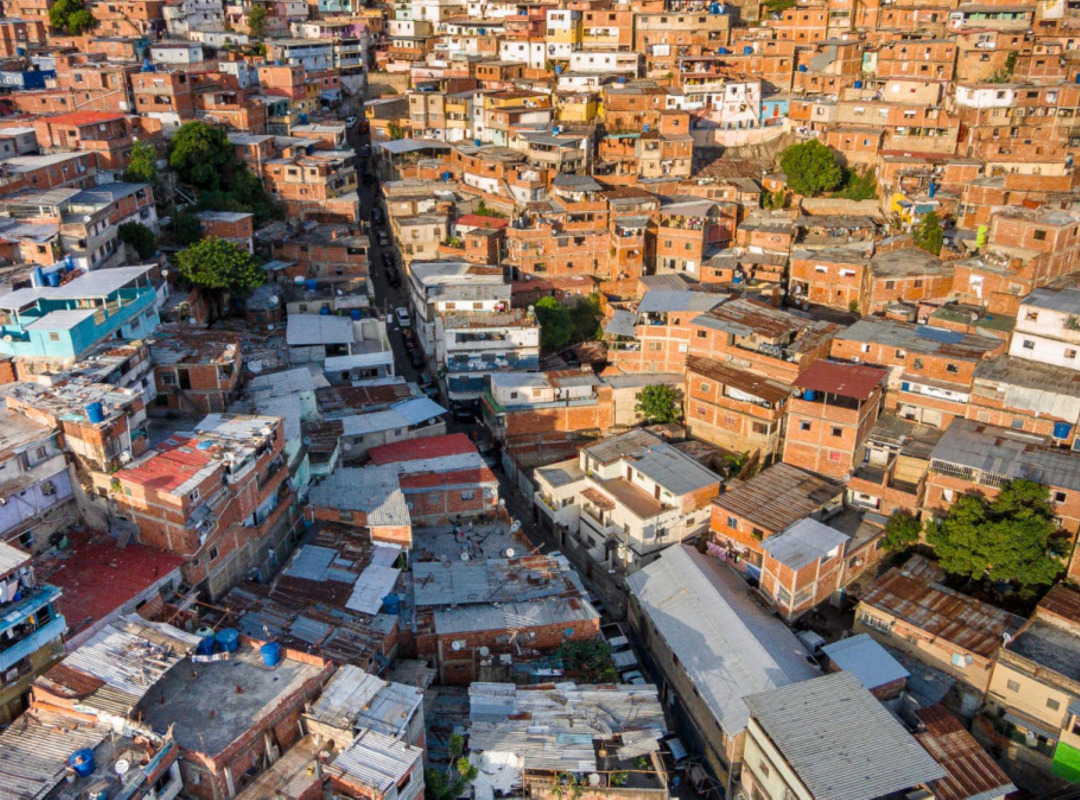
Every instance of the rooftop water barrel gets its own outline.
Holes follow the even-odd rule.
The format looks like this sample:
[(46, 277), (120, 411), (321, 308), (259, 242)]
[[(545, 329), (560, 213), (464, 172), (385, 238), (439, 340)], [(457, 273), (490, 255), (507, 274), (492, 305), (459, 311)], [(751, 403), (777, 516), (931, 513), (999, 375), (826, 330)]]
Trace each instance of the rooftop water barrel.
[(64, 256), (64, 261), (67, 271), (73, 271), (75, 268), (74, 262), (72, 256), (69, 254)]
[(221, 630), (217, 633), (215, 638), (217, 643), (224, 652), (232, 653), (237, 651), (239, 644), (239, 633), (236, 629), (230, 628)]
[(749, 55), (753, 54), (753, 47), (749, 45), (745, 45), (743, 48), (743, 54), (745, 55)]
[(400, 609), (400, 599), (397, 594), (390, 593), (383, 598), (383, 607), (387, 614), (395, 615), (399, 613)]
[(326, 316), (331, 314), (331, 309), (327, 306), (322, 306), (319, 312), (321, 316)]
[(935, 197), (937, 189), (936, 181), (930, 180), (928, 187), (928, 192), (929, 198), (933, 199)]
[(1070, 435), (1072, 426), (1066, 422), (1055, 422), (1053, 432), (1054, 438), (1061, 439), (1067, 439)]
[(859, 80), (855, 80), (857, 81), (854, 81), (854, 88), (857, 89), (862, 89), (863, 87), (863, 81)]
[(720, 47), (722, 48), (718, 48), (718, 53), (722, 55), (725, 55), (729, 53), (728, 49), (724, 47)]
[(357, 321), (361, 319), (361, 311), (358, 307), (350, 310), (350, 316), (352, 320)]
[(69, 757), (69, 764), (79, 777), (89, 777), (95, 770), (94, 751), (89, 748), (84, 748), (77, 751)]
[(617, 82), (620, 84), (625, 84), (626, 82), (626, 77), (622, 75), (621, 75), (617, 77)]
[(480, 139), (476, 137), (473, 141), (474, 146), (479, 147), (480, 147), (482, 143)]
[(35, 287), (41, 287), (45, 285), (43, 269), (40, 267), (35, 267), (32, 272), (32, 285)]
[[(563, 69), (562, 65), (555, 65), (555, 66), (554, 70), (556, 75), (561, 75), (563, 70)], [(1080, 82), (1080, 80), (1077, 81)]]
[(305, 289), (309, 291), (316, 291), (318, 287), (317, 279), (310, 278), (305, 280)]
[(651, 125), (649, 124), (644, 124), (643, 127), (643, 132), (648, 133), (651, 131)]
[(800, 72), (804, 73), (808, 71), (806, 65), (799, 65), (798, 70)]
[(1080, 73), (1078, 73), (1075, 78), (1075, 83), (1080, 84)]
[(275, 667), (281, 662), (281, 649), (279, 644), (275, 642), (271, 642), (260, 646), (260, 652), (264, 665), (270, 667)]
[(104, 412), (102, 402), (94, 402), (89, 404), (85, 408), (85, 412), (91, 424), (97, 424), (104, 421)]
[(60, 274), (57, 270), (46, 274), (45, 276), (46, 282), (49, 287), (59, 287), (60, 283)]
[(803, 399), (812, 402), (815, 400), (815, 390), (806, 389), (803, 394)]
[(712, 2), (709, 7), (709, 14), (715, 15), (720, 14), (720, 2)]
[(200, 641), (196, 647), (196, 655), (210, 655), (213, 653), (213, 649), (215, 638), (212, 631), (209, 636), (204, 636)]

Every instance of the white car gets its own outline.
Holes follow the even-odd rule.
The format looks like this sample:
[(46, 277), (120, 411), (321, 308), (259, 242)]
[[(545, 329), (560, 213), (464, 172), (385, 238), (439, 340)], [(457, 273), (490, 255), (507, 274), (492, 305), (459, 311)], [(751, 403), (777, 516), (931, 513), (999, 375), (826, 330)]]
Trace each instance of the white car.
[(349, 116), (344, 121), (347, 127), (351, 128), (355, 126), (357, 122), (357, 116)]
[(399, 307), (395, 309), (395, 314), (398, 325), (403, 328), (411, 327), (411, 317), (408, 308), (404, 307)]

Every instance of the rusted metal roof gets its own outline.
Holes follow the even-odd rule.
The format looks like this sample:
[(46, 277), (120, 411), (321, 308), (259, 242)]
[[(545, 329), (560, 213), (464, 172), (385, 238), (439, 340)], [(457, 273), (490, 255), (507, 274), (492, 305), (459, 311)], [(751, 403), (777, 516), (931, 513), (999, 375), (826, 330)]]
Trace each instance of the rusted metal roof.
[(590, 501), (600, 509), (606, 511), (610, 511), (614, 510), (615, 506), (614, 502), (607, 497), (600, 493), (597, 489), (591, 487), (584, 490), (581, 495), (584, 499)]
[(697, 374), (743, 391), (771, 404), (783, 403), (791, 394), (791, 388), (778, 381), (733, 368), (721, 362), (704, 357), (689, 355), (686, 361), (687, 372)]
[(887, 370), (860, 364), (846, 364), (823, 361), (816, 361), (796, 379), (795, 385), (800, 388), (824, 392), (860, 400), (867, 400), (875, 388), (881, 384), (887, 374)]
[(812, 514), (845, 492), (844, 484), (802, 470), (784, 463), (778, 463), (768, 468), (744, 483), (729, 486), (728, 490), (714, 501), (716, 505), (771, 532), (781, 532), (795, 522)]
[(947, 777), (931, 782), (930, 787), (937, 800), (969, 800), (973, 798), (1000, 798), (1017, 790), (1004, 772), (955, 717), (944, 706), (937, 705), (914, 710), (923, 730), (915, 734), (916, 741), (946, 770)]
[(1080, 593), (1059, 584), (1053, 587), (1038, 605), (1037, 615), (1052, 615), (1074, 623), (1080, 624)]
[(908, 624), (936, 638), (940, 638), (960, 648), (987, 658), (992, 657), (1003, 644), (1005, 634), (1014, 635), (1025, 623), (1024, 618), (950, 589), (939, 583), (945, 573), (923, 556), (913, 556), (904, 566), (891, 569), (875, 583), (859, 604), (870, 607), (902, 620)]

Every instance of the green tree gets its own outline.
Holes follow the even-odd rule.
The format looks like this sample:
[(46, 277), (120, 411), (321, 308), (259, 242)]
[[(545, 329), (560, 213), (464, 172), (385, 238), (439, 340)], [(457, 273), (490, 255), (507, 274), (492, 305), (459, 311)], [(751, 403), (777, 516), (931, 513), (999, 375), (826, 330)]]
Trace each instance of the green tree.
[(817, 140), (811, 140), (790, 146), (783, 151), (780, 158), (780, 165), (787, 178), (787, 186), (800, 195), (811, 196), (834, 189), (840, 184), (843, 178), (843, 170), (836, 161), (832, 150)]
[(268, 13), (266, 7), (263, 3), (254, 3), (248, 14), (248, 28), (251, 36), (260, 39), (264, 37), (266, 33), (268, 21)]
[(151, 229), (139, 222), (133, 221), (122, 224), (118, 229), (118, 236), (124, 243), (130, 245), (137, 251), (139, 258), (144, 260), (152, 257), (157, 249), (157, 237)]
[(774, 13), (778, 14), (795, 6), (796, 4), (796, 0), (763, 0), (762, 7), (769, 13)]
[(1040, 484), (1025, 480), (1016, 480), (1004, 486), (998, 498), (990, 503), (975, 495), (962, 496), (952, 504), (946, 518), (927, 529), (927, 541), (933, 546), (942, 568), (950, 573), (980, 580), (985, 578), (1018, 584), (1023, 590), (1051, 584), (1061, 571), (1065, 538), (1060, 537), (1048, 499), (1048, 489)]
[(199, 220), (196, 214), (186, 210), (174, 212), (171, 216), (173, 237), (177, 245), (187, 246), (197, 242), (201, 236), (201, 229)]
[(600, 309), (600, 299), (598, 293), (593, 293), (581, 299), (571, 308), (572, 334), (572, 341), (576, 343), (599, 338), (600, 330), (600, 325), (599, 321), (602, 315)]
[(464, 738), (459, 734), (453, 734), (448, 744), (448, 752), (450, 765), (445, 772), (431, 768), (425, 769), (425, 794), (433, 800), (455, 800), (463, 794), (467, 786), (475, 780), (478, 774), (478, 770), (463, 753), (464, 749)]
[(202, 288), (220, 297), (225, 294), (245, 295), (265, 283), (265, 275), (254, 256), (232, 242), (211, 236), (174, 255), (174, 262), (183, 278), (195, 286)]
[(935, 255), (940, 255), (944, 240), (944, 233), (939, 216), (936, 212), (930, 210), (912, 230), (913, 240), (916, 246)]
[(387, 132), (392, 140), (399, 140), (405, 138), (406, 134), (404, 127), (395, 123), (391, 122), (387, 124)]
[(50, 24), (54, 29), (61, 30), (72, 35), (80, 35), (96, 26), (97, 21), (88, 9), (84, 0), (55, 0), (49, 11)]
[(215, 190), (230, 183), (235, 171), (236, 159), (234, 148), (224, 131), (200, 121), (191, 121), (180, 126), (170, 143), (168, 151), (168, 161), (170, 168), (177, 172), (181, 179), (201, 189)]
[(642, 388), (637, 395), (636, 411), (649, 423), (667, 423), (676, 422), (682, 417), (681, 402), (681, 395), (678, 390), (666, 384), (651, 384)]
[(573, 335), (573, 321), (569, 309), (553, 297), (548, 296), (539, 299), (534, 306), (534, 311), (541, 330), (540, 334), (541, 344), (545, 347), (557, 350), (569, 344)]
[(899, 552), (907, 550), (918, 541), (922, 530), (922, 526), (919, 520), (908, 512), (901, 509), (894, 512), (888, 519), (884, 529), (883, 546), (890, 552)]
[(877, 198), (877, 191), (876, 174), (873, 167), (861, 173), (855, 170), (845, 170), (843, 186), (835, 193), (836, 197), (854, 201), (859, 201)]
[(160, 178), (157, 165), (158, 154), (156, 148), (151, 144), (145, 141), (138, 141), (133, 145), (129, 159), (129, 163), (123, 174), (123, 180), (127, 182), (149, 184), (156, 190), (160, 184)]

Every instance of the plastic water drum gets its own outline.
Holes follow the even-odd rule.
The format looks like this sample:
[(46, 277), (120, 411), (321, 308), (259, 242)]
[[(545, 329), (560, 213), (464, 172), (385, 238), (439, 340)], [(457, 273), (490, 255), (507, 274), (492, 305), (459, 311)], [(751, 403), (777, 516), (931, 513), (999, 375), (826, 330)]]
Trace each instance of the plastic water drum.
[(88, 748), (84, 748), (77, 751), (69, 757), (69, 764), (79, 777), (87, 777), (93, 773), (95, 768), (94, 751)]
[(239, 644), (239, 632), (235, 629), (229, 628), (219, 631), (216, 635), (216, 640), (222, 651), (232, 653), (237, 651)]
[(275, 642), (271, 642), (261, 646), (260, 653), (264, 664), (269, 667), (275, 667), (281, 662), (281, 649), (279, 644)]

